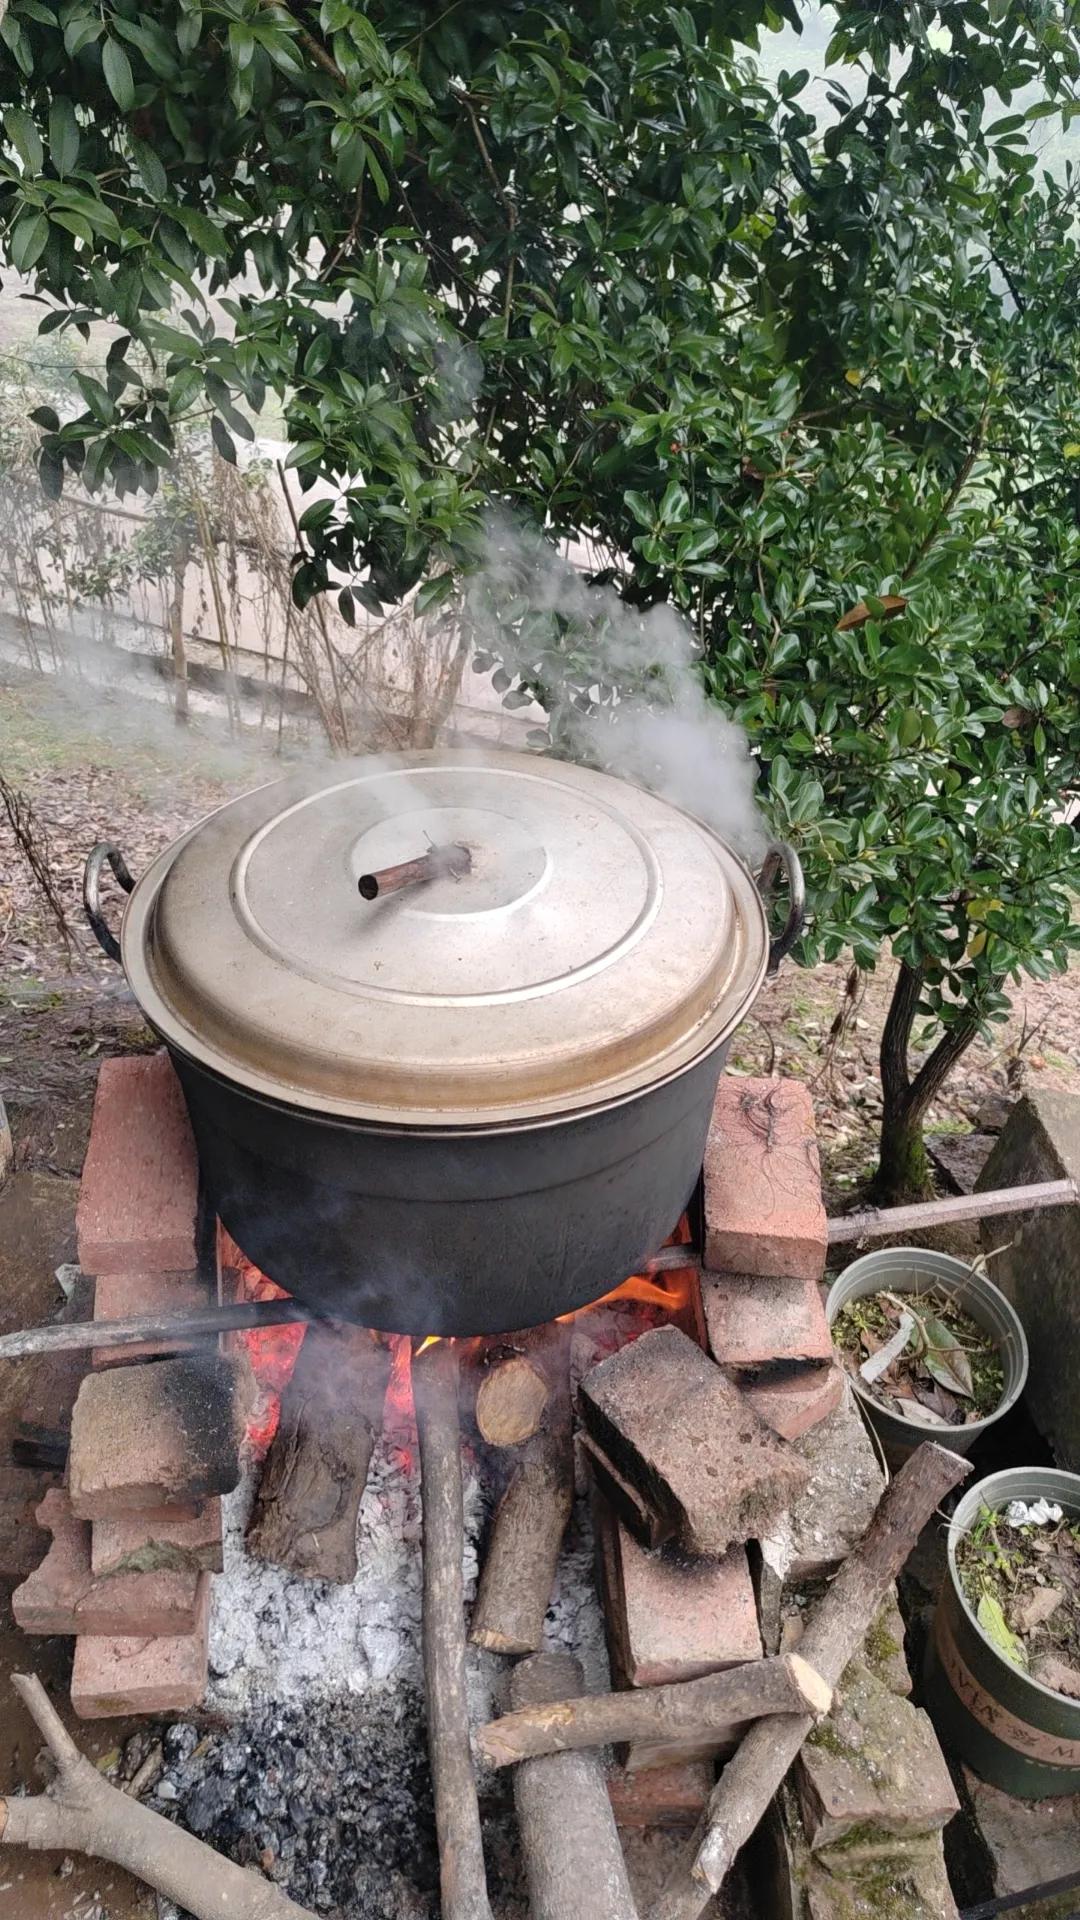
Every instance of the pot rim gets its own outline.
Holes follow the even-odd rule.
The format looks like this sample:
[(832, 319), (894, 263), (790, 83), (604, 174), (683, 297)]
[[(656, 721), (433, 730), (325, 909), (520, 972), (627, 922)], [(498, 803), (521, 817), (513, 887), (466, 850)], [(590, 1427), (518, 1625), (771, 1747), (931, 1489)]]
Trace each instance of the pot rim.
[[(507, 1117), (499, 1123), (488, 1118), (474, 1124), (429, 1124), (411, 1119), (382, 1119), (305, 1106), (287, 1100), (279, 1094), (254, 1089), (198, 1057), (160, 1030), (143, 1009), (146, 1020), (171, 1055), (177, 1055), (197, 1073), (260, 1107), (272, 1110), (299, 1123), (308, 1121), (353, 1134), (367, 1134), (381, 1137), (422, 1138), (426, 1141), (480, 1139), (567, 1128), (601, 1114), (627, 1108), (695, 1072), (716, 1052), (727, 1049), (735, 1029), (716, 1037), (697, 1056), (656, 1080), (586, 1108), (521, 1117)], [(721, 1060), (717, 1077), (724, 1069)]]
[[(1052, 1482), (1066, 1481), (1072, 1491), (1063, 1493), (1059, 1484), (1041, 1496), (1053, 1499), (1075, 1517), (1080, 1519), (1080, 1474), (1073, 1474), (1064, 1469), (1032, 1466), (1008, 1468), (984, 1477), (964, 1493), (949, 1521), (947, 1537), (947, 1563), (952, 1592), (967, 1621), (983, 1645), (1001, 1666), (1049, 1701), (1072, 1708), (1080, 1715), (1080, 1703), (1050, 1687), (1008, 1659), (981, 1626), (963, 1590), (956, 1563), (956, 1552), (961, 1539), (970, 1532), (979, 1508), (984, 1505), (997, 1513), (1010, 1497), (1040, 1497), (1021, 1493), (1018, 1487), (1010, 1493), (1005, 1483), (1016, 1480), (1028, 1481), (1046, 1476)], [(988, 1499), (984, 1494), (987, 1488), (1000, 1490)]]

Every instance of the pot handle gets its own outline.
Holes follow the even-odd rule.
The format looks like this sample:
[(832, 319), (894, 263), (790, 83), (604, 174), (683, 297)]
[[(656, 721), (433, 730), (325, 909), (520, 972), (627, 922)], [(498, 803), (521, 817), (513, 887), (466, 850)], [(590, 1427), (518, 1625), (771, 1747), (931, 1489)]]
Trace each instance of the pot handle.
[(135, 884), (122, 854), (117, 846), (110, 842), (100, 841), (92, 849), (85, 864), (83, 880), (83, 904), (89, 924), (101, 948), (109, 958), (119, 963), (121, 959), (121, 946), (102, 915), (100, 904), (100, 881), (103, 868), (107, 862), (121, 888), (127, 893), (131, 892)]
[(767, 972), (772, 975), (798, 939), (805, 921), (805, 881), (798, 855), (789, 843), (778, 841), (771, 843), (757, 878), (759, 890), (768, 898), (781, 871), (786, 874), (789, 896), (789, 909), (786, 922), (781, 932), (770, 944)]

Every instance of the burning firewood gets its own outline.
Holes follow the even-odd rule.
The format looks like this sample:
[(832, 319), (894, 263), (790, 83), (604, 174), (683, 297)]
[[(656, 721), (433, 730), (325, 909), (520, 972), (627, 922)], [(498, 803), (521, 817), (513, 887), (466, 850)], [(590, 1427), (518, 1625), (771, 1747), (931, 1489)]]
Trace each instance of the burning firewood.
[(469, 1636), (474, 1644), (499, 1653), (532, 1653), (539, 1647), (562, 1541), (573, 1503), (573, 1449), (569, 1383), (569, 1328), (561, 1326), (551, 1332), (542, 1363), (549, 1388), (542, 1425), (525, 1444), (496, 1512)]
[(525, 1352), (513, 1352), (490, 1367), (481, 1381), (477, 1391), (475, 1412), (477, 1426), (482, 1437), (490, 1445), (498, 1447), (516, 1446), (529, 1439), (539, 1430), (550, 1395), (550, 1384), (544, 1373)]
[[(970, 1462), (932, 1443), (924, 1443), (910, 1458), (884, 1492), (866, 1534), (807, 1617), (799, 1651), (829, 1686), (836, 1687), (851, 1659), (857, 1654), (894, 1580), (940, 1501), (971, 1472)], [(693, 1841), (691, 1858), (676, 1870), (649, 1913), (648, 1920), (698, 1920), (721, 1887), (741, 1848), (755, 1831), (815, 1723), (812, 1714), (801, 1712), (762, 1721), (752, 1727), (723, 1771)]]
[(247, 1543), (254, 1556), (306, 1576), (345, 1585), (355, 1580), (357, 1515), (382, 1414), (391, 1361), (389, 1345), (364, 1329), (317, 1327), (309, 1328), (282, 1400), (280, 1424), (267, 1456)]
[(236, 1865), (181, 1828), (174, 1825), (110, 1783), (75, 1746), (36, 1676), (12, 1675), (12, 1682), (45, 1740), (57, 1768), (56, 1777), (42, 1795), (0, 1799), (0, 1845), (23, 1846), (35, 1851), (81, 1852), (125, 1869), (199, 1920), (315, 1920), (309, 1910), (299, 1906), (257, 1873)]
[[(638, 1920), (601, 1764), (595, 1754), (565, 1754), (525, 1761), (515, 1773), (514, 1790), (533, 1920)], [(577, 1661), (565, 1654), (547, 1653), (521, 1661), (511, 1676), (511, 1705), (519, 1710), (541, 1710), (543, 1703), (556, 1697), (572, 1698), (580, 1694), (583, 1674)]]
[(413, 1387), (419, 1441), (423, 1527), (423, 1654), (428, 1716), (428, 1740), (434, 1791), (443, 1920), (492, 1920), (487, 1891), (475, 1775), (470, 1744), (465, 1679), (465, 1634), (463, 1576), (464, 1527), (458, 1392), (458, 1360), (453, 1342), (442, 1339), (414, 1354)]
[(491, 1765), (499, 1767), (534, 1756), (637, 1741), (703, 1742), (735, 1723), (765, 1716), (807, 1713), (819, 1718), (831, 1708), (832, 1690), (799, 1654), (756, 1661), (685, 1681), (604, 1694), (560, 1698), (544, 1697), (544, 1704), (532, 1704), (481, 1727), (476, 1738), (480, 1754)]

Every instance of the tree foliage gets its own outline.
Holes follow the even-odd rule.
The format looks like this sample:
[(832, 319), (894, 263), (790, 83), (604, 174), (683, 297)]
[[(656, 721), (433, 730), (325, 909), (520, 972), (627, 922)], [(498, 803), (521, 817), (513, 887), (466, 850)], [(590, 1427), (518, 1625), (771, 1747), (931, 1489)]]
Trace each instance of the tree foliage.
[[(181, 422), (203, 416), (227, 459), (269, 391), (284, 406), (300, 478), (339, 483), (305, 512), (293, 590), (299, 604), (342, 580), (371, 608), (419, 592), (435, 608), (484, 554), (484, 509), (494, 500), (552, 534), (586, 537), (599, 573), (636, 608), (669, 600), (694, 626), (707, 692), (750, 731), (772, 824), (801, 847), (814, 906), (803, 959), (852, 950), (864, 966), (888, 943), (904, 969), (884, 1061), (894, 1189), (919, 1178), (917, 1126), (938, 1079), (975, 1031), (1004, 1012), (1009, 977), (1063, 965), (1076, 940), (1070, 908), (1076, 841), (1061, 816), (1078, 781), (1080, 417), (1076, 181), (1040, 174), (1034, 140), (1075, 117), (1080, 45), (1070, 9), (1035, 0), (958, 0), (925, 9), (838, 0), (825, 106), (812, 109), (806, 70), (770, 76), (755, 50), (798, 15), (792, 0), (477, 6), (200, 0), (11, 0), (2, 25), (0, 212), (8, 257), (48, 301), (42, 328), (116, 324), (105, 379), (79, 375), (84, 410), (66, 421), (42, 411), (41, 480), (55, 494), (70, 469), (91, 485), (154, 489)], [(618, 702), (619, 680), (590, 626), (512, 597), (491, 610), (510, 700), (541, 697), (557, 744), (581, 710)], [(943, 1023), (940, 1047), (917, 1077), (906, 1055), (917, 1009)]]

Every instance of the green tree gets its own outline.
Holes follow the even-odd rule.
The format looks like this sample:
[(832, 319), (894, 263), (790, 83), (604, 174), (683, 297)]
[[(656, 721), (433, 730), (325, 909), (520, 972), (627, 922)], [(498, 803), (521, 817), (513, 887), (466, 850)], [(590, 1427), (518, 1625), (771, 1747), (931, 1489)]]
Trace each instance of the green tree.
[[(154, 489), (182, 422), (203, 416), (227, 460), (269, 391), (284, 406), (301, 480), (332, 477), (340, 490), (303, 514), (293, 593), (301, 605), (337, 581), (342, 611), (397, 602), (414, 587), (436, 608), (485, 554), (484, 509), (493, 499), (551, 535), (581, 534), (596, 546), (598, 574), (634, 609), (668, 601), (692, 622), (706, 693), (748, 727), (772, 824), (800, 844), (814, 907), (804, 960), (852, 948), (863, 966), (888, 942), (902, 963), (883, 1045), (883, 1191), (894, 1195), (922, 1182), (921, 1118), (941, 1079), (979, 1028), (1003, 1013), (1010, 976), (1062, 965), (1076, 939), (1069, 912), (1075, 841), (1059, 817), (1078, 776), (1077, 486), (1080, 481), (1073, 181), (1040, 178), (1029, 126), (1073, 119), (1080, 55), (1069, 9), (1039, 0), (958, 0), (929, 9), (838, 3), (826, 107), (809, 111), (806, 71), (766, 78), (756, 40), (799, 21), (793, 2), (457, 6), (254, 1), (12, 0), (2, 21), (0, 216), (7, 256), (47, 301), (42, 329), (118, 326), (105, 380), (79, 375), (84, 410), (68, 420), (40, 410), (42, 483), (55, 495), (70, 468), (91, 485)], [(557, 747), (623, 693), (599, 620), (510, 597), (488, 610), (510, 702), (539, 694)], [(941, 1023), (941, 1039), (916, 1072), (908, 1062), (917, 1010)], [(666, 698), (664, 671), (636, 663), (652, 699)]]

